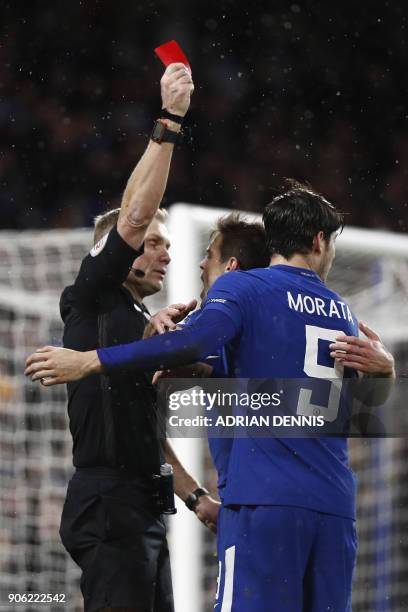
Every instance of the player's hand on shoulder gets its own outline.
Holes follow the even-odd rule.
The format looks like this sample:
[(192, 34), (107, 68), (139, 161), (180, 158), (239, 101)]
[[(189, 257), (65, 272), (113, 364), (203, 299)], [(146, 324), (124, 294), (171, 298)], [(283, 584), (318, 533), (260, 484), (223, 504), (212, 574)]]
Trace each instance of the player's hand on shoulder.
[(194, 90), (194, 85), (192, 79), (191, 73), (183, 63), (171, 63), (166, 69), (161, 79), (161, 85), (162, 107), (167, 109), (169, 112), (183, 117), (186, 113), (190, 104), (190, 98)]
[(169, 331), (173, 331), (177, 329), (177, 324), (181, 321), (192, 311), (197, 307), (197, 300), (194, 299), (186, 304), (182, 303), (173, 304), (159, 311), (154, 315), (151, 318), (145, 329), (143, 337), (145, 339), (154, 335), (165, 333)]
[(352, 336), (340, 335), (336, 338), (336, 342), (329, 345), (331, 350), (330, 356), (336, 360), (339, 364), (355, 369), (365, 374), (382, 377), (395, 377), (395, 368), (394, 359), (391, 353), (385, 347), (377, 333), (360, 321), (359, 328), (367, 338)]
[(79, 380), (92, 373), (96, 373), (97, 369), (101, 366), (96, 351), (81, 352), (59, 347), (46, 346), (39, 349), (28, 357), (26, 361), (26, 368), (24, 374), (31, 377), (32, 381), (40, 381), (42, 385), (49, 386)]
[(198, 519), (208, 527), (212, 531), (216, 533), (217, 529), (217, 525), (219, 510), (220, 512), (221, 503), (215, 500), (209, 495), (203, 495), (198, 498), (196, 503), (194, 511)]

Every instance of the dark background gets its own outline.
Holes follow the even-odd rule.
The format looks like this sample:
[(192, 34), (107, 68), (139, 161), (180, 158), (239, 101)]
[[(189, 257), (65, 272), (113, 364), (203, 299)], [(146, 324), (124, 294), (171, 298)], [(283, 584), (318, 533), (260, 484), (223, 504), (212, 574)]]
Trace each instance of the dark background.
[(160, 107), (159, 82), (163, 69), (151, 50), (172, 37), (180, 42), (191, 62), (196, 89), (188, 119), (194, 142), (177, 149), (164, 204), (178, 201), (255, 211), (261, 211), (284, 176), (308, 181), (348, 214), (348, 224), (407, 231), (408, 108), (407, 103), (407, 8), (405, 2), (289, 2), (186, 0), (143, 2), (118, 0), (101, 2), (71, 0), (56, 2), (2, 2), (0, 20), (0, 149), (1, 205), (0, 228), (72, 227), (91, 224), (93, 216), (118, 203), (127, 178), (144, 149)]

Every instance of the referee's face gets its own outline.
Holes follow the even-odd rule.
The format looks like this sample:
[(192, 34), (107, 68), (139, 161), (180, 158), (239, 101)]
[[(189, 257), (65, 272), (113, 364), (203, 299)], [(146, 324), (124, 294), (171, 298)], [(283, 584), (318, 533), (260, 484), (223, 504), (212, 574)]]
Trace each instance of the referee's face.
[(170, 244), (169, 235), (166, 226), (155, 219), (149, 226), (144, 241), (144, 252), (140, 257), (136, 258), (132, 266), (132, 270), (129, 275), (127, 281), (142, 299), (161, 290), (170, 260), (169, 252)]
[(206, 297), (207, 293), (212, 284), (226, 271), (226, 262), (222, 261), (220, 248), (221, 246), (222, 238), (220, 234), (217, 234), (210, 243), (207, 248), (206, 253), (200, 264), (201, 272), (201, 278), (203, 285), (200, 296), (203, 301)]

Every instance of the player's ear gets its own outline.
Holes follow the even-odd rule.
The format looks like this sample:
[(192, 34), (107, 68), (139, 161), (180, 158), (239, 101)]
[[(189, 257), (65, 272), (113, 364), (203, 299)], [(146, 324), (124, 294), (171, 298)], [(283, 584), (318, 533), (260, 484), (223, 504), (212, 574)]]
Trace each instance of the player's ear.
[(232, 257), (230, 258), (229, 258), (226, 264), (225, 269), (226, 272), (238, 270), (240, 267), (237, 258), (233, 257)]

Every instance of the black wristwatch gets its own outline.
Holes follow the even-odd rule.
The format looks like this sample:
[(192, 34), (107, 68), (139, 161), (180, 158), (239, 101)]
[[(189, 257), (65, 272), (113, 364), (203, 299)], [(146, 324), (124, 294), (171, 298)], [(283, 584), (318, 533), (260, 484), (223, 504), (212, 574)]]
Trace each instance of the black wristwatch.
[(195, 509), (196, 504), (198, 500), (201, 496), (209, 495), (209, 491), (202, 487), (200, 487), (196, 489), (196, 490), (189, 494), (185, 501), (185, 506), (192, 511), (196, 510)]
[(159, 119), (155, 123), (151, 135), (151, 140), (159, 144), (163, 142), (167, 142), (171, 143), (176, 144), (180, 142), (182, 137), (181, 132), (176, 132), (168, 129), (165, 123)]

